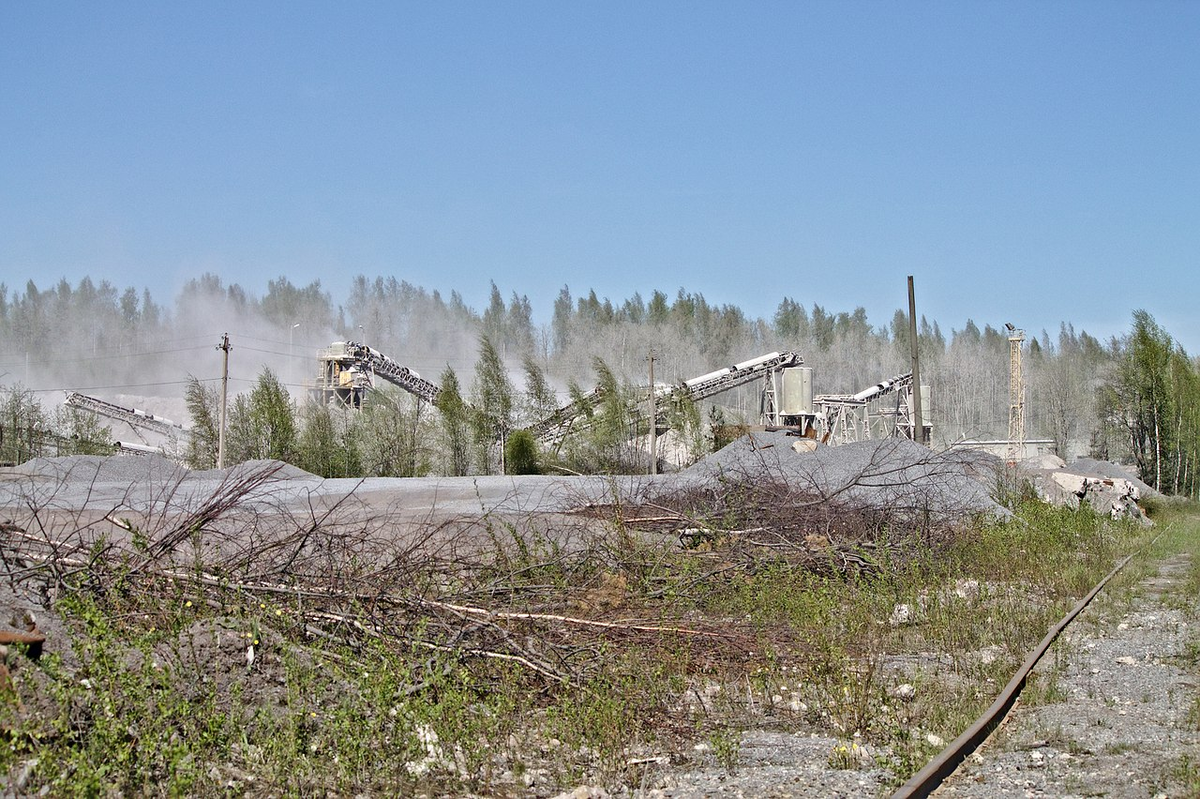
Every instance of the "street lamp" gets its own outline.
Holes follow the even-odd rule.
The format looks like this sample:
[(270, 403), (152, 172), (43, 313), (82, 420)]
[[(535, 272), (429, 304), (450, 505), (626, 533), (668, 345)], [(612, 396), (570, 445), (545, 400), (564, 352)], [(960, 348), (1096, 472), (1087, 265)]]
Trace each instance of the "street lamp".
[(293, 324), (289, 330), (289, 361), (291, 376), (291, 382), (295, 384), (295, 378), (294, 351), (293, 347), (294, 331), (302, 324), (299, 322)]

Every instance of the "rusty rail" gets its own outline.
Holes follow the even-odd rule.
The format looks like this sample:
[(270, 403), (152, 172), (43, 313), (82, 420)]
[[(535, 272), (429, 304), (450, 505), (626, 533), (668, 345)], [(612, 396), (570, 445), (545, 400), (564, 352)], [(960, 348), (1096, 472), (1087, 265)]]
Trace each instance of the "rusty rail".
[(1133, 558), (1133, 553), (1125, 558), (1109, 573), (1053, 627), (1029, 655), (992, 704), (972, 725), (912, 777), (892, 795), (892, 799), (904, 799), (929, 796), (956, 770), (963, 760), (978, 748), (1004, 719), (1015, 703), (1030, 673), (1058, 636), (1084, 609), (1114, 576), (1118, 574)]

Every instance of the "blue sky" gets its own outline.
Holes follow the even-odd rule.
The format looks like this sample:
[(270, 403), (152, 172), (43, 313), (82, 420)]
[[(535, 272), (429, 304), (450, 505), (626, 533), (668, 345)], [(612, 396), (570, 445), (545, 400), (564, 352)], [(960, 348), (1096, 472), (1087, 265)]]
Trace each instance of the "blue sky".
[(1200, 2), (962, 3), (303, 3), (0, 3), (0, 279), (11, 287), (91, 277), (149, 289), (164, 302), (189, 278), (209, 270), (258, 294), (279, 274), (300, 285), (318, 278), (340, 301), (353, 274), (390, 275), (484, 306), (492, 279), (504, 293), (528, 294), (543, 322), (561, 285), (614, 298), (682, 287), (769, 318), (784, 295), (837, 312), (863, 305), (878, 326), (907, 303), (905, 277), (915, 275), (919, 309), (949, 332), (967, 320), (1055, 331), (1063, 319), (1104, 338), (1125, 331), (1133, 308), (1147, 308), (1192, 354), (1200, 354), (1200, 269)]

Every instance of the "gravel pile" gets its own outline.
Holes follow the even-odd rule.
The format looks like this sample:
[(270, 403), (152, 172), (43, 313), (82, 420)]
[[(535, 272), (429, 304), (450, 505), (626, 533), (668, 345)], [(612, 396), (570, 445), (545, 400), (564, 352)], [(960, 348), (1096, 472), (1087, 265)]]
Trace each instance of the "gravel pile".
[(191, 512), (217, 493), (266, 470), (274, 470), (268, 479), (244, 497), (247, 503), (266, 503), (275, 506), (283, 502), (303, 503), (325, 483), (321, 478), (278, 460), (255, 460), (219, 470), (192, 471), (170, 459), (156, 455), (141, 456), (72, 456), (34, 459), (13, 468), (0, 470), (0, 508), (25, 508), (30, 501), (39, 506), (58, 509), (147, 512), (169, 510)]
[(76, 484), (101, 483), (123, 483), (130, 484), (149, 480), (157, 482), (182, 479), (190, 473), (188, 469), (169, 459), (158, 455), (136, 456), (93, 456), (77, 455), (62, 457), (33, 459), (9, 470), (13, 474), (42, 478), (51, 478)]
[(938, 453), (904, 438), (879, 439), (833, 447), (818, 446), (811, 450), (812, 442), (779, 432), (753, 432), (745, 435), (681, 473), (685, 480), (707, 481), (714, 479), (750, 480), (779, 479), (796, 489), (872, 508), (933, 512), (948, 518), (964, 518), (981, 513), (1003, 518), (1010, 514), (988, 493), (995, 477), (989, 460), (974, 453), (953, 451)]
[(230, 479), (237, 480), (258, 473), (263, 470), (273, 469), (271, 480), (291, 480), (320, 481), (324, 479), (293, 465), (277, 460), (256, 459), (248, 461), (223, 469), (215, 469), (195, 471), (190, 472), (189, 477), (196, 479)]

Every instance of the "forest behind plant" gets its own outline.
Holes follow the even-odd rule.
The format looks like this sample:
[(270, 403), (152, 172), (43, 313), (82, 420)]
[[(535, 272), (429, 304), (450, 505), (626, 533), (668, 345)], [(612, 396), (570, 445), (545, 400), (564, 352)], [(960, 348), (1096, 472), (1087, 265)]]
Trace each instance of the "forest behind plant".
[[(910, 368), (907, 315), (899, 308), (887, 323), (869, 321), (864, 308), (832, 309), (784, 295), (770, 318), (751, 317), (735, 305), (714, 303), (684, 288), (613, 300), (562, 286), (545, 323), (538, 323), (527, 296), (492, 285), (487, 308), (471, 308), (457, 291), (446, 296), (392, 277), (356, 276), (339, 302), (318, 281), (299, 287), (284, 277), (270, 281), (261, 295), (206, 273), (186, 283), (172, 302), (89, 278), (41, 289), (31, 279), (22, 290), (0, 284), (0, 381), (5, 387), (0, 460), (11, 462), (67, 449), (105, 451), (104, 431), (95, 419), (57, 405), (68, 388), (97, 396), (186, 397), (192, 440), (184, 456), (197, 468), (215, 463), (214, 420), (221, 365), (215, 346), (224, 332), (231, 338), (229, 461), (275, 457), (327, 476), (455, 474), (560, 468), (576, 471), (619, 471), (637, 468), (625, 441), (637, 423), (617, 400), (599, 409), (602, 423), (556, 452), (539, 452), (519, 430), (599, 383), (627, 398), (647, 382), (648, 357), (654, 354), (656, 382), (675, 383), (769, 351), (794, 350), (816, 371), (816, 393), (852, 393)], [(1196, 494), (1200, 427), (1200, 369), (1147, 312), (1138, 310), (1126, 335), (1102, 341), (1064, 321), (1037, 329), (1026, 320), (965, 320), (945, 332), (937, 321), (919, 318), (922, 382), (931, 385), (934, 444), (1007, 437), (1010, 346), (1004, 322), (1030, 327), (1025, 353), (1027, 437), (1052, 439), (1064, 460), (1087, 455), (1135, 463), (1144, 479), (1170, 493)], [(317, 348), (345, 339), (361, 340), (444, 387), (435, 409), (391, 388), (375, 392), (363, 414), (349, 414), (307, 402), (304, 386), (315, 370)], [(715, 425), (757, 422), (757, 386), (746, 386), (695, 407), (673, 408), (685, 458), (697, 458), (716, 444)]]

